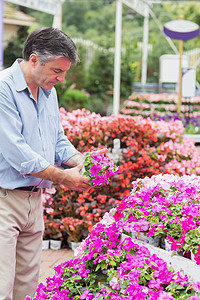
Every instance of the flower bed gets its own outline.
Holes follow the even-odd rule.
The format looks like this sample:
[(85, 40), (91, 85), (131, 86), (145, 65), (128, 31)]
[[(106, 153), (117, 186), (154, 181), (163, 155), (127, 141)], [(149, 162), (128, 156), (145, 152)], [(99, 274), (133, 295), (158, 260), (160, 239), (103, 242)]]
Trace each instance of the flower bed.
[(133, 241), (139, 245), (139, 246), (143, 246), (147, 247), (151, 255), (155, 254), (156, 255), (167, 263), (168, 268), (173, 267), (173, 268), (176, 272), (180, 272), (181, 275), (185, 274), (187, 275), (190, 282), (194, 282), (199, 281), (200, 283), (200, 278), (199, 265), (196, 264), (193, 260), (186, 258), (183, 256), (178, 254), (174, 254), (170, 251), (165, 250), (161, 248), (154, 246), (150, 243), (146, 243), (140, 240), (135, 240), (133, 237)]
[(135, 116), (140, 115), (144, 117), (150, 117), (154, 120), (162, 120), (166, 121), (175, 120), (179, 120), (183, 122), (185, 134), (200, 134), (200, 96), (192, 97), (190, 99), (182, 98), (181, 113), (177, 113), (178, 94), (159, 94), (149, 93), (142, 94), (132, 93), (129, 98), (129, 99), (124, 101), (121, 111), (122, 114)]
[[(131, 214), (125, 214), (126, 207), (135, 201), (126, 198), (123, 203), (118, 204), (118, 207), (105, 214), (102, 220), (94, 226), (93, 230), (75, 251), (75, 258), (69, 261), (65, 262), (55, 268), (55, 276), (46, 279), (46, 284), (41, 282), (38, 286), (35, 299), (59, 299), (64, 300), (93, 299), (100, 300), (107, 299), (118, 300), (122, 299), (133, 300), (141, 299), (157, 300), (166, 299), (170, 300), (174, 299), (185, 300), (187, 299), (194, 300), (200, 299), (200, 282), (191, 283), (186, 275), (174, 271), (172, 267), (168, 268), (165, 261), (154, 254), (150, 254), (149, 250), (145, 246), (140, 246), (133, 241), (131, 237), (124, 238), (123, 233), (131, 232), (130, 227), (135, 228), (135, 216), (132, 216), (132, 223), (130, 219)], [(147, 180), (144, 185), (138, 182), (134, 185), (134, 189), (141, 187), (144, 189), (151, 186), (150, 181)], [(179, 187), (184, 186), (184, 180), (177, 179), (173, 178)], [(162, 189), (169, 189), (169, 184), (166, 180), (162, 180)], [(198, 181), (193, 177), (189, 182), (188, 188)], [(187, 192), (188, 197), (193, 190), (193, 186)], [(26, 300), (33, 299), (27, 296)], [(155, 189), (155, 193), (159, 192)], [(145, 199), (141, 198), (141, 202)], [(184, 177), (186, 183), (188, 182)], [(158, 183), (154, 180), (152, 181)]]
[(173, 175), (161, 174), (150, 178), (139, 179), (133, 182), (133, 188), (130, 195), (125, 197), (123, 201), (118, 206), (114, 216), (116, 221), (122, 220), (125, 232), (132, 234), (133, 231), (142, 232), (147, 236), (158, 237), (162, 239), (166, 238), (171, 246), (171, 250), (186, 253), (189, 251), (193, 253), (197, 264), (200, 264), (200, 199), (200, 177), (193, 175), (190, 176), (184, 175), (180, 177)]
[[(108, 155), (114, 159), (119, 168), (119, 172), (110, 178), (109, 184), (105, 184), (99, 189), (93, 186), (89, 192), (73, 192), (62, 186), (54, 186), (55, 188), (46, 190), (44, 196), (44, 213), (47, 223), (56, 219), (60, 219), (62, 225), (62, 219), (68, 217), (72, 217), (76, 219), (83, 219), (87, 225), (87, 229), (84, 229), (81, 239), (85, 237), (95, 224), (101, 220), (104, 214), (117, 205), (121, 200), (124, 195), (129, 195), (132, 187), (131, 183), (139, 178), (150, 177), (155, 174), (166, 173), (182, 175), (185, 174), (200, 174), (200, 155), (197, 150), (193, 141), (183, 136), (184, 127), (181, 121), (153, 121), (148, 118), (146, 119), (141, 116), (135, 117), (122, 115), (102, 117), (100, 115), (84, 110), (78, 110), (68, 113), (62, 108), (60, 108), (61, 120), (67, 136), (77, 149), (83, 153), (92, 151), (98, 148), (107, 146), (108, 150)], [(67, 241), (67, 233), (61, 229), (63, 242)], [(120, 147), (117, 151), (114, 146), (116, 141), (120, 141)]]
[[(164, 116), (166, 115), (166, 110), (168, 113), (168, 115), (173, 115), (177, 113), (178, 94), (169, 94), (161, 93), (163, 94), (145, 93), (141, 94), (133, 93), (129, 97), (129, 99), (124, 101), (123, 106), (121, 113), (131, 115), (140, 115), (147, 116), (155, 114), (155, 115)], [(196, 117), (200, 115), (200, 96), (192, 97), (188, 100), (188, 99), (183, 97), (181, 100), (182, 106), (181, 105), (182, 116), (188, 117), (188, 116), (192, 117)]]

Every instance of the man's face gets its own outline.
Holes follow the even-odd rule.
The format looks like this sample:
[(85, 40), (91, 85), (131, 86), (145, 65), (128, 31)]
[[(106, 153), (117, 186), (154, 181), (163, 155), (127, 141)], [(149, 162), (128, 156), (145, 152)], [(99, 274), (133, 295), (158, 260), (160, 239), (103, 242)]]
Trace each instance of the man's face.
[(69, 70), (71, 63), (68, 59), (64, 57), (61, 57), (48, 62), (44, 65), (39, 64), (39, 58), (35, 64), (32, 64), (32, 78), (36, 86), (41, 87), (45, 89), (52, 89), (53, 86), (59, 82), (63, 82), (65, 78), (65, 74), (67, 70)]

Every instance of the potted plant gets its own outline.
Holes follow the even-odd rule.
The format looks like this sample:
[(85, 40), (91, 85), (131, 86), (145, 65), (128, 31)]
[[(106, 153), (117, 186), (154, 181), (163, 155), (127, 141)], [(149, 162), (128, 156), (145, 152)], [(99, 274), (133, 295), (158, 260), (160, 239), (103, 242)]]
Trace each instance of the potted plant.
[(193, 175), (184, 175), (181, 177), (170, 174), (159, 175), (155, 175), (150, 178), (139, 179), (133, 182), (133, 188), (130, 195), (124, 197), (124, 198), (117, 207), (114, 215), (115, 221), (122, 220), (125, 224), (123, 231), (131, 235), (134, 230), (138, 233), (142, 232), (147, 236), (165, 238), (169, 245), (166, 245), (166, 250), (171, 251), (175, 251), (179, 254), (186, 256), (189, 249), (195, 254), (196, 264), (200, 264), (199, 247), (199, 227), (200, 221), (199, 212), (200, 206), (199, 199), (200, 195), (199, 188), (200, 181), (199, 176)]
[(42, 250), (47, 250), (49, 248), (50, 242), (50, 229), (48, 225), (49, 221), (46, 218), (43, 212), (44, 228), (44, 230), (42, 244)]
[(82, 170), (82, 175), (90, 178), (89, 182), (92, 186), (101, 187), (105, 184), (109, 183), (111, 177), (119, 172), (119, 168), (115, 165), (112, 159), (105, 155), (106, 154), (95, 152), (91, 152), (93, 153), (86, 153), (86, 157), (84, 163), (84, 167)]
[(72, 249), (73, 250), (80, 245), (80, 243), (84, 237), (86, 237), (88, 233), (88, 223), (85, 222), (85, 220), (72, 217), (66, 217), (62, 219), (62, 225), (61, 227), (64, 232), (67, 233), (67, 240), (69, 245)]
[[(135, 244), (130, 237), (123, 239), (121, 238), (122, 222), (98, 223), (86, 239), (81, 243), (82, 249), (80, 255), (54, 268), (56, 276), (47, 279), (46, 284), (40, 284), (37, 289), (35, 299), (49, 299), (54, 296), (60, 299), (88, 299), (108, 299), (117, 300), (128, 299), (132, 300), (137, 299), (200, 299), (199, 282), (191, 284), (186, 275), (176, 272), (172, 268), (168, 268), (165, 262), (155, 254), (151, 255), (149, 251), (146, 247)], [(33, 298), (26, 296), (25, 300), (33, 300)]]
[(49, 233), (48, 235), (46, 228), (44, 231), (42, 243), (42, 250), (46, 250), (49, 249), (50, 241)]
[(185, 233), (184, 242), (183, 250), (186, 251), (184, 252), (190, 251), (191, 255), (191, 259), (198, 262), (200, 259), (199, 253), (200, 251), (200, 226), (198, 226), (193, 229), (190, 230)]
[(50, 248), (53, 250), (57, 250), (61, 248), (62, 240), (62, 234), (60, 226), (61, 226), (61, 220), (59, 219), (51, 219), (53, 220), (49, 220), (48, 225), (49, 234), (50, 240)]

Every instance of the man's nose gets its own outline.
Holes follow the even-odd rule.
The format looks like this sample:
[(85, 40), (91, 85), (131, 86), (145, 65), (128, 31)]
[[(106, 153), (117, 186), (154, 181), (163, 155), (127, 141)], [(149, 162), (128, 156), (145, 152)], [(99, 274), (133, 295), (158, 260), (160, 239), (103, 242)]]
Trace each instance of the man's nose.
[(61, 75), (57, 76), (57, 80), (61, 81), (62, 83), (65, 79), (65, 73), (62, 73), (64, 74), (59, 74)]

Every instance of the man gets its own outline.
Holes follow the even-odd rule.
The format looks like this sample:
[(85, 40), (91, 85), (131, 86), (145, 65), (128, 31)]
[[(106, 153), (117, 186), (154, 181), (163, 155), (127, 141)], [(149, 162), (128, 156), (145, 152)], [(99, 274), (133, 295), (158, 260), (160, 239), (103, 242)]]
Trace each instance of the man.
[[(63, 32), (54, 28), (44, 28), (33, 31), (28, 37), (24, 45), (23, 54), (23, 59), (17, 59), (11, 67), (0, 72), (0, 207), (0, 300), (22, 300), (27, 295), (33, 296), (38, 282), (39, 269), (41, 254), (41, 244), (43, 232), (41, 189), (50, 187), (52, 182), (64, 185), (72, 190), (84, 191), (90, 188), (87, 178), (81, 176), (79, 172), (82, 167), (84, 156), (76, 150), (64, 134), (60, 121), (56, 93), (54, 85), (60, 81), (64, 81), (66, 71), (70, 68), (71, 64), (76, 64), (78, 60), (77, 49), (72, 40)], [(67, 165), (68, 169), (58, 168), (63, 164)]]

